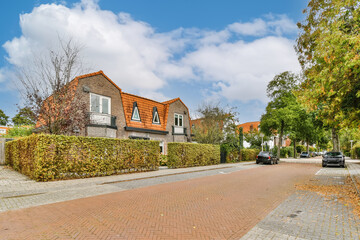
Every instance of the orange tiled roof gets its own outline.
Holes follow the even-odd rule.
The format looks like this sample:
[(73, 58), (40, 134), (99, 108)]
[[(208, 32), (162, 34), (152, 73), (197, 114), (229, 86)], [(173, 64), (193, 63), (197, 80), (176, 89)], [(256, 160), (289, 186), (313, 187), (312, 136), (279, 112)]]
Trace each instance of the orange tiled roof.
[[(168, 105), (149, 99), (131, 94), (122, 92), (121, 96), (122, 96), (123, 105), (124, 109), (126, 124), (127, 126), (137, 128), (143, 128), (148, 129), (165, 131), (166, 129), (167, 119)], [(135, 121), (131, 120), (133, 109), (133, 103), (136, 102), (137, 104), (141, 121)], [(156, 107), (159, 115), (160, 124), (153, 124), (153, 108)]]
[(252, 125), (254, 130), (257, 129), (259, 129), (260, 121), (255, 121), (253, 122), (249, 122), (241, 124), (237, 126), (238, 128), (243, 127), (243, 132), (245, 133), (250, 132), (250, 129)]

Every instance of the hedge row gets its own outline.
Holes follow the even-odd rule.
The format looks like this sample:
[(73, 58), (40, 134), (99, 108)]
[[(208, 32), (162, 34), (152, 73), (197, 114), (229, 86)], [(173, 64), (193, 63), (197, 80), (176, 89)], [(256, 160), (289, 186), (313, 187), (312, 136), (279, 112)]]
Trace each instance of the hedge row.
[(57, 179), (89, 177), (92, 176), (101, 176), (127, 172), (154, 170), (158, 169), (159, 163), (159, 141), (151, 141), (124, 139), (114, 139), (85, 137), (50, 135), (31, 135), (31, 136), (16, 140), (6, 143), (6, 164), (10, 165), (16, 170), (38, 181), (45, 181)]
[(256, 156), (259, 154), (260, 150), (256, 149), (241, 149), (240, 154), (239, 156), (239, 151), (236, 149), (234, 149), (228, 153), (226, 158), (226, 162), (229, 163), (231, 163), (243, 161), (252, 161), (256, 160)]
[(220, 164), (220, 146), (218, 145), (205, 144), (191, 143), (168, 143), (167, 167), (172, 168), (185, 167), (202, 166)]
[(354, 145), (351, 152), (351, 158), (354, 159), (360, 159), (360, 143), (358, 143)]

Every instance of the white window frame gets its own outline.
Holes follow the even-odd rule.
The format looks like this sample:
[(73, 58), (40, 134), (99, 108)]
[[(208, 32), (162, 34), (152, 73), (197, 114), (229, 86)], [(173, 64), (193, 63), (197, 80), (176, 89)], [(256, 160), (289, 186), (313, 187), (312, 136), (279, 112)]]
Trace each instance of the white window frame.
[(104, 114), (102, 110), (103, 110), (102, 107), (102, 99), (108, 99), (109, 105), (108, 103), (108, 107), (109, 113), (105, 113), (109, 115), (111, 115), (111, 98), (109, 97), (103, 96), (98, 94), (92, 93), (90, 93), (90, 108), (90, 112), (96, 113), (98, 112), (93, 112), (91, 109), (92, 109), (92, 105), (91, 105), (92, 103), (91, 98), (92, 100), (92, 96), (98, 96), (99, 98), (99, 112), (100, 110), (99, 114)]
[[(182, 114), (179, 114), (175, 113), (174, 116), (174, 126), (181, 127), (183, 127), (184, 123), (183, 122), (184, 119)], [(181, 123), (182, 123), (180, 126), (179, 122), (180, 124), (179, 118), (180, 120), (180, 116), (182, 120)], [(178, 124), (176, 124), (176, 117), (178, 120)]]
[[(153, 119), (152, 123), (155, 124), (160, 124), (160, 120), (159, 115), (157, 110), (154, 112)], [(155, 121), (155, 117), (157, 116), (158, 121)]]
[[(135, 107), (133, 107), (133, 109), (131, 119), (133, 121), (137, 121), (141, 122), (141, 118), (138, 106), (137, 107), (137, 102)], [(135, 115), (135, 111), (137, 111), (139, 118), (135, 118), (134, 115)]]

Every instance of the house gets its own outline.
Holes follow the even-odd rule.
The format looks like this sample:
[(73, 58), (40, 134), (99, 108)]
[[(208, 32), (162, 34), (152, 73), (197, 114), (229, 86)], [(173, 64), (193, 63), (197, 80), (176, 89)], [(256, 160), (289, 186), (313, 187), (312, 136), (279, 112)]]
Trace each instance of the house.
[[(254, 131), (260, 131), (260, 121), (255, 121), (253, 122), (248, 122), (238, 125), (238, 128), (242, 127), (243, 129), (243, 133), (248, 133)], [(274, 146), (278, 144), (278, 135), (275, 135), (271, 137), (269, 141), (264, 141), (264, 145), (268, 145), (270, 149), (274, 147)], [(291, 141), (289, 138), (285, 137), (284, 138), (282, 142), (282, 146), (285, 147), (290, 146), (291, 142)], [(244, 146), (245, 148), (250, 147), (250, 144), (248, 142), (244, 141)]]
[(160, 102), (125, 92), (101, 71), (97, 72), (76, 77), (72, 82), (76, 87), (76, 94), (81, 94), (81, 98), (85, 101), (89, 114), (89, 124), (83, 129), (79, 129), (77, 134), (83, 136), (134, 139), (156, 140), (160, 141), (160, 152), (167, 154), (167, 142), (186, 142), (191, 141), (190, 137), (190, 125), (189, 110), (179, 97), (165, 102)]
[(0, 126), (0, 136), (5, 135), (7, 134), (9, 129), (11, 128), (7, 126)]

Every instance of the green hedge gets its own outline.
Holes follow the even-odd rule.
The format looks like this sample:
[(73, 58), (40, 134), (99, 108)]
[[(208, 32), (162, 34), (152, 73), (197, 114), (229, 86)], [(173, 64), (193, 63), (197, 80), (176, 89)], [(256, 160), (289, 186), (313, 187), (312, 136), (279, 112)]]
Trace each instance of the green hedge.
[(360, 143), (358, 143), (354, 145), (351, 152), (351, 158), (354, 159), (360, 159)]
[(207, 144), (189, 143), (168, 143), (167, 167), (172, 168), (185, 167), (202, 166), (220, 164), (220, 146), (218, 145)]
[(252, 161), (256, 160), (256, 156), (259, 154), (260, 150), (256, 149), (241, 149), (240, 153), (240, 157), (239, 155), (239, 151), (236, 149), (234, 149), (227, 154), (226, 161), (227, 163), (231, 163), (243, 161)]
[(124, 139), (116, 139), (51, 135), (44, 135), (33, 135), (6, 143), (6, 164), (10, 165), (16, 170), (38, 181), (45, 181), (57, 179), (74, 178), (109, 175), (134, 171), (145, 171), (158, 169), (159, 163), (159, 141), (151, 141)]

